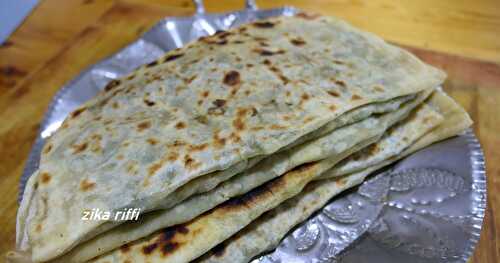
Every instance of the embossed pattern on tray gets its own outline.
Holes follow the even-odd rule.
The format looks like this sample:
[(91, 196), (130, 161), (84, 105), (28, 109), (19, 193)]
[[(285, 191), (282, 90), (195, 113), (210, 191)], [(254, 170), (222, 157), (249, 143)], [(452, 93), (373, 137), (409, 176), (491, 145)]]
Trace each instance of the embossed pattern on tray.
[(418, 152), (390, 167), (376, 173), (359, 187), (336, 198), (315, 215), (291, 232), (274, 252), (259, 259), (261, 263), (278, 262), (429, 262), (465, 262), (471, 254), (473, 245), (478, 236), (484, 211), (485, 195), (483, 189), (484, 172), (473, 168), (474, 164), (483, 163), (482, 157), (477, 152), (477, 143), (471, 131), (467, 133), (429, 147)]

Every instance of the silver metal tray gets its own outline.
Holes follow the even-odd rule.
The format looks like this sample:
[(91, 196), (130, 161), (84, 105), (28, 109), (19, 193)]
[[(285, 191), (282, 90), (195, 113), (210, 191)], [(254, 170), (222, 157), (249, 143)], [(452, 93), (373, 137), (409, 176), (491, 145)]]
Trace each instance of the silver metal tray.
[[(325, 207), (288, 234), (276, 250), (257, 258), (253, 262), (407, 262), (467, 262), (479, 238), (486, 205), (486, 181), (483, 155), (477, 139), (471, 130), (462, 135), (434, 145), (412, 155), (389, 168), (375, 173), (368, 181), (334, 199)], [(296, 8), (288, 7), (258, 11), (254, 1), (247, 1), (245, 10), (218, 14), (206, 14), (201, 1), (194, 1), (196, 5), (196, 15), (189, 17), (175, 17), (163, 19), (141, 37), (117, 53), (90, 67), (62, 88), (53, 99), (42, 123), (38, 136), (29, 156), (20, 184), (20, 199), (27, 179), (37, 168), (41, 150), (45, 141), (60, 125), (68, 113), (93, 96), (111, 80), (120, 77), (141, 65), (152, 61), (168, 50), (179, 47), (194, 39), (254, 20), (274, 16), (289, 16), (298, 12)]]

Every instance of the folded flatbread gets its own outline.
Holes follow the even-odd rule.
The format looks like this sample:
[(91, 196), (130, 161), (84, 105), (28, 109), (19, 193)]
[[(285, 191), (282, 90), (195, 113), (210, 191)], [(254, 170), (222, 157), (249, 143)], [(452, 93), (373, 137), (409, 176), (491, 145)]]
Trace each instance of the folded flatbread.
[[(241, 196), (237, 197), (198, 217), (187, 223), (168, 228), (153, 234), (143, 239), (126, 245), (126, 249), (117, 249), (99, 258), (95, 262), (122, 262), (128, 260), (134, 262), (188, 262), (203, 254), (204, 252), (225, 240), (265, 212), (275, 207), (285, 200), (300, 193), (307, 183), (313, 180), (318, 179), (320, 175), (331, 168), (340, 160), (366, 145), (366, 143), (358, 146), (347, 146), (345, 150), (326, 159), (305, 164)], [(406, 142), (401, 138), (406, 137), (407, 145), (419, 138), (442, 121), (442, 116), (425, 103), (408, 118), (404, 119), (387, 133), (379, 147), (390, 147), (392, 151), (399, 149), (404, 149), (404, 147), (391, 147), (398, 142)], [(380, 153), (385, 154), (390, 151), (380, 151)], [(346, 138), (342, 138), (345, 144)]]
[[(126, 223), (99, 235), (78, 246), (57, 260), (61, 262), (82, 262), (132, 241), (146, 236), (159, 229), (186, 222), (218, 205), (232, 197), (243, 194), (260, 185), (281, 175), (299, 165), (333, 156), (337, 156), (339, 160), (349, 153), (356, 151), (359, 147), (373, 142), (381, 136), (385, 130), (396, 122), (404, 118), (433, 91), (427, 90), (422, 92), (412, 100), (402, 100), (398, 102), (399, 110), (392, 107), (397, 102), (369, 106), (376, 115), (351, 124), (345, 125), (317, 138), (278, 153), (267, 158), (248, 170), (228, 180), (206, 193), (193, 196), (170, 209), (156, 211), (145, 215), (142, 219), (136, 222)], [(390, 108), (392, 112), (380, 113)]]
[[(140, 208), (143, 213), (165, 207), (172, 207), (186, 197), (169, 199), (170, 195), (187, 183), (202, 176), (226, 179), (247, 169), (259, 160), (293, 144), (298, 145), (316, 136), (315, 132), (350, 110), (372, 103), (385, 101), (436, 87), (444, 81), (444, 73), (423, 63), (407, 52), (386, 43), (378, 37), (358, 30), (337, 19), (317, 16), (299, 15), (294, 17), (281, 17), (260, 21), (201, 39), (171, 52), (125, 77), (111, 82), (101, 94), (71, 113), (59, 129), (47, 142), (42, 152), (39, 170), (31, 180), (23, 198), (18, 219), (18, 250), (27, 252), (35, 262), (46, 261), (61, 255), (80, 243), (110, 229), (123, 222), (87, 221), (81, 219), (83, 212), (93, 209), (115, 212), (129, 207)], [(192, 194), (208, 189), (195, 189)]]
[[(370, 173), (394, 162), (437, 141), (445, 139), (460, 133), (469, 127), (472, 123), (467, 113), (450, 98), (442, 92), (438, 92), (430, 99), (429, 104), (436, 108), (439, 113), (445, 118), (437, 127), (419, 138), (398, 155), (385, 155), (385, 151), (391, 143), (389, 136), (378, 143), (379, 151), (362, 151), (358, 153), (359, 160), (363, 160), (367, 166), (359, 165), (360, 169), (354, 173), (338, 177), (349, 163), (357, 163), (355, 159), (349, 158), (323, 174), (321, 178), (330, 178), (309, 184), (303, 192), (295, 197), (288, 200), (276, 208), (263, 215), (237, 234), (194, 262), (203, 263), (215, 262), (222, 263), (239, 263), (245, 262), (266, 251), (274, 249), (282, 238), (288, 232), (296, 225), (303, 221), (318, 209), (325, 205), (328, 200), (342, 191), (361, 183)], [(393, 132), (406, 136), (397, 129)]]

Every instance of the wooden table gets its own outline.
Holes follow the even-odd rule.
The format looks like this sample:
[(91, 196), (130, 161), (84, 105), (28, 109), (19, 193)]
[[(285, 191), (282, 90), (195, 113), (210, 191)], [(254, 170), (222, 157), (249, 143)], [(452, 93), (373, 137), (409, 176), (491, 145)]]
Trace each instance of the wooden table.
[[(189, 15), (193, 13), (193, 6), (190, 0), (43, 0), (17, 31), (0, 48), (0, 193), (2, 200), (0, 207), (0, 255), (13, 248), (15, 240), (15, 218), (18, 181), (44, 112), (51, 98), (60, 86), (78, 74), (81, 70), (117, 50), (135, 39), (159, 19), (166, 16)], [(500, 2), (493, 0), (462, 1), (454, 0), (422, 0), (408, 1), (376, 0), (336, 1), (318, 0), (300, 0), (290, 1), (274, 0), (265, 2), (258, 1), (259, 7), (266, 8), (290, 5), (306, 10), (339, 16), (364, 29), (377, 33), (389, 41), (408, 47), (423, 59), (446, 70), (450, 76), (444, 88), (468, 110), (475, 122), (474, 128), (484, 148), (487, 164), (489, 197), (486, 217), (480, 243), (471, 261), (476, 263), (491, 262), (500, 262), (500, 215), (495, 216), (495, 211), (500, 211), (500, 105)], [(243, 1), (215, 0), (206, 2), (208, 12), (218, 12), (243, 8)]]

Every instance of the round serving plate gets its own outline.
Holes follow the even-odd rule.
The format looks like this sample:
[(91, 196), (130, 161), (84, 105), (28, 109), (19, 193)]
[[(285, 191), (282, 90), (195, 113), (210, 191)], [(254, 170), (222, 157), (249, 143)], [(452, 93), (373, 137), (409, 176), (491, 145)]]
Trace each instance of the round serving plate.
[[(478, 141), (471, 130), (461, 135), (430, 146), (404, 159), (391, 167), (376, 172), (363, 184), (336, 197), (327, 205), (289, 233), (275, 250), (252, 261), (265, 263), (278, 262), (394, 262), (466, 262), (471, 255), (479, 238), (486, 205), (486, 181), (483, 155)], [(262, 10), (258, 10), (254, 1), (247, 1), (245, 10), (218, 14), (205, 14), (202, 1), (194, 1), (196, 5), (196, 14), (190, 17), (173, 17), (162, 20), (138, 39), (115, 54), (90, 67), (64, 86), (54, 97), (46, 113), (20, 182), (20, 200), (27, 180), (37, 168), (41, 151), (46, 139), (59, 127), (64, 119), (73, 109), (94, 96), (111, 80), (127, 74), (140, 65), (151, 62), (167, 51), (179, 47), (202, 36), (213, 34), (218, 30), (224, 30), (253, 20), (275, 16), (292, 16), (300, 10), (290, 7)]]

